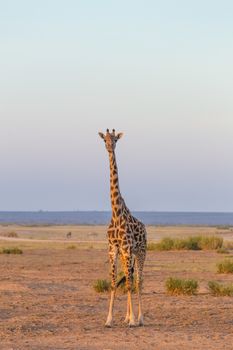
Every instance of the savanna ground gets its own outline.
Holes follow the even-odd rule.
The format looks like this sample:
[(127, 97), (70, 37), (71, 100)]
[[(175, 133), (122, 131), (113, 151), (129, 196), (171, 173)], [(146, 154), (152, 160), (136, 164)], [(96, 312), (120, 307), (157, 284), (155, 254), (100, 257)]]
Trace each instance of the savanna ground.
[[(76, 349), (80, 350), (93, 349), (153, 349), (157, 350), (184, 349), (233, 349), (233, 297), (214, 297), (210, 295), (207, 285), (209, 280), (233, 282), (233, 274), (220, 275), (216, 273), (216, 263), (223, 260), (225, 256), (214, 251), (148, 251), (145, 267), (144, 280), (144, 306), (145, 326), (140, 328), (128, 328), (123, 322), (126, 310), (126, 296), (119, 293), (116, 300), (114, 326), (111, 330), (104, 328), (109, 299), (108, 293), (98, 294), (93, 290), (93, 284), (96, 280), (109, 278), (109, 269), (106, 239), (106, 226), (39, 226), (31, 227), (9, 225), (0, 227), (0, 247), (20, 247), (23, 251), (22, 255), (0, 254), (0, 350), (7, 350), (47, 350)], [(184, 237), (200, 234), (215, 234), (224, 238), (224, 241), (233, 241), (233, 232), (232, 228), (198, 227), (148, 227), (148, 241), (156, 241), (166, 236), (175, 237)], [(197, 279), (201, 285), (197, 296), (167, 296), (164, 284), (169, 276)], [(9, 232), (17, 233), (18, 238), (6, 238)], [(72, 232), (71, 239), (66, 239), (67, 232)], [(233, 258), (233, 251), (230, 251), (226, 258)], [(137, 298), (134, 304), (136, 313)]]

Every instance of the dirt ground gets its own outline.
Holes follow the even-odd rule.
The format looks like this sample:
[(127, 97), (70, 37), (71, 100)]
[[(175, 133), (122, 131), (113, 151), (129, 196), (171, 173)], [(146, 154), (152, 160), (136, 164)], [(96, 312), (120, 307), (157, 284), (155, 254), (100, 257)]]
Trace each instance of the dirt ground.
[[(96, 228), (90, 227), (86, 228), (86, 233), (97, 232), (97, 236), (89, 234), (90, 244), (64, 242), (64, 235), (68, 228), (64, 227), (54, 237), (62, 242), (53, 242), (49, 235), (50, 242), (46, 241), (46, 234), (43, 238), (45, 242), (29, 242), (12, 238), (11, 242), (0, 240), (0, 246), (17, 246), (23, 249), (23, 255), (10, 255), (0, 254), (0, 350), (52, 350), (75, 349), (80, 350), (95, 349), (153, 349), (157, 350), (184, 349), (219, 349), (233, 349), (233, 297), (214, 297), (209, 294), (207, 283), (211, 280), (233, 282), (233, 275), (220, 275), (216, 273), (216, 263), (223, 260), (225, 255), (210, 251), (180, 251), (162, 252), (148, 251), (144, 276), (144, 295), (143, 293), (145, 326), (138, 328), (128, 328), (123, 322), (126, 310), (126, 296), (119, 293), (115, 302), (114, 325), (112, 329), (104, 328), (109, 299), (108, 293), (99, 294), (94, 291), (93, 284), (98, 278), (109, 278), (109, 268), (106, 244), (93, 244), (93, 238), (105, 238), (105, 227)], [(167, 296), (164, 286), (166, 279), (171, 276), (197, 279), (201, 285), (197, 297)], [(19, 227), (0, 227), (0, 235), (13, 230), (22, 238), (23, 230), (30, 229)], [(40, 237), (40, 228), (31, 228), (29, 239)], [(228, 239), (232, 238), (232, 231), (224, 232)], [(171, 236), (171, 228), (162, 229)], [(137, 306), (137, 299), (134, 295), (135, 314)], [(184, 235), (185, 228), (180, 228), (181, 235)], [(198, 231), (199, 227), (186, 230)], [(78, 234), (71, 240), (80, 239)], [(204, 229), (211, 233), (213, 229)], [(233, 257), (231, 252), (227, 257)]]

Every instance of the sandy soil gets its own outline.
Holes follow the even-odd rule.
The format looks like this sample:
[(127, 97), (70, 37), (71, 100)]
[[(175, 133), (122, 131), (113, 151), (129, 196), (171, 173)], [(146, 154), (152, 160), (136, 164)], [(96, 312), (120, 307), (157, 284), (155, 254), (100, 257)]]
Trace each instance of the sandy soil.
[[(107, 313), (109, 294), (97, 294), (93, 288), (93, 283), (99, 278), (108, 278), (109, 265), (107, 259), (107, 249), (96, 244), (89, 248), (84, 245), (76, 243), (76, 249), (67, 249), (71, 243), (34, 243), (30, 244), (12, 239), (11, 246), (16, 245), (24, 250), (23, 255), (10, 255), (0, 254), (0, 350), (28, 350), (47, 350), (76, 349), (80, 350), (93, 349), (154, 349), (159, 350), (182, 349), (229, 349), (233, 350), (233, 298), (227, 297), (214, 297), (209, 294), (207, 286), (207, 281), (212, 280), (233, 282), (233, 275), (220, 275), (216, 273), (216, 263), (224, 258), (224, 255), (206, 251), (192, 252), (148, 252), (145, 269), (144, 280), (144, 302), (145, 326), (141, 328), (129, 328), (123, 324), (126, 308), (126, 296), (119, 293), (116, 301), (114, 327), (110, 329), (105, 329), (104, 324)], [(164, 285), (166, 278), (172, 276), (199, 279), (200, 289), (198, 296), (188, 297), (178, 297), (168, 296), (165, 291)], [(0, 241), (0, 246), (9, 246), (9, 242)], [(39, 228), (33, 228), (29, 235), (33, 235)], [(105, 235), (104, 228), (100, 227), (101, 237)], [(20, 236), (20, 228), (14, 228)], [(90, 227), (86, 230), (92, 232), (94, 227)], [(135, 312), (137, 304), (135, 295)], [(230, 233), (224, 233), (229, 237)], [(63, 227), (64, 232), (68, 229)]]

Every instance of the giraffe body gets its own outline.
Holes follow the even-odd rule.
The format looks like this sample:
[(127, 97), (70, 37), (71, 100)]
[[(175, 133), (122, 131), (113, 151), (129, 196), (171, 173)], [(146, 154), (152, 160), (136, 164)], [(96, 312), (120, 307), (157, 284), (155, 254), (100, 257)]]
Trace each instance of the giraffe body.
[(117, 165), (114, 151), (117, 140), (123, 135), (121, 134), (115, 135), (115, 130), (110, 134), (107, 128), (107, 134), (98, 133), (104, 139), (109, 156), (110, 166), (110, 186), (112, 213), (111, 222), (108, 229), (109, 257), (111, 268), (111, 296), (108, 317), (105, 325), (108, 327), (112, 327), (114, 301), (116, 290), (117, 266), (117, 262), (118, 256), (120, 256), (126, 280), (126, 285), (128, 293), (127, 310), (125, 321), (131, 326), (136, 326), (132, 303), (132, 282), (133, 278), (132, 274), (134, 263), (136, 266), (136, 276), (138, 296), (139, 306), (138, 321), (138, 325), (143, 325), (143, 319), (141, 301), (142, 279), (143, 268), (146, 255), (146, 230), (144, 224), (134, 217), (128, 209), (120, 192)]

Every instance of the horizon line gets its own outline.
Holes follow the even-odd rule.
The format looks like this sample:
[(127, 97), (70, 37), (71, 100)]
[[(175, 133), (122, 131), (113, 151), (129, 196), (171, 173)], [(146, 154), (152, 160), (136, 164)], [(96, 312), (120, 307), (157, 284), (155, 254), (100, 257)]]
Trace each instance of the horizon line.
[[(41, 209), (37, 210), (0, 210), (0, 213), (28, 213), (26, 212), (35, 213), (52, 213), (79, 212), (81, 213), (86, 212), (92, 212), (103, 213), (103, 212), (107, 213), (111, 213), (111, 210), (98, 210), (94, 209), (86, 210), (48, 210)], [(225, 211), (219, 210), (220, 211), (213, 210), (215, 211), (197, 210), (131, 210), (131, 212), (156, 213), (226, 213), (233, 214), (233, 211)]]

